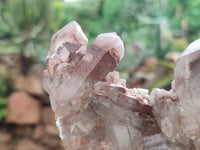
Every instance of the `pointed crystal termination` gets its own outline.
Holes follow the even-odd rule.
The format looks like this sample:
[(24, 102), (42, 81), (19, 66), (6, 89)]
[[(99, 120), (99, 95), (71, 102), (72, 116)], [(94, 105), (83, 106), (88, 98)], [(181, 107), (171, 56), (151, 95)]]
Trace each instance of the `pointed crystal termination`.
[(62, 45), (65, 43), (73, 43), (87, 46), (88, 42), (88, 40), (84, 33), (83, 32), (80, 26), (77, 22), (73, 21), (72, 22), (68, 24), (61, 29), (52, 36), (51, 44), (50, 46), (50, 50), (56, 51), (54, 50), (56, 50)]
[(172, 90), (168, 91), (157, 89), (153, 90), (150, 96), (150, 102), (153, 108), (153, 112), (162, 132), (164, 133), (169, 140), (175, 143), (178, 142), (183, 144), (186, 146), (190, 145), (191, 148), (187, 149), (194, 149), (199, 150), (200, 124), (200, 111), (199, 113), (200, 107), (200, 88), (199, 84), (200, 80), (200, 39), (190, 44), (185, 51), (181, 54), (176, 63), (175, 68), (175, 80), (172, 84)]
[[(44, 87), (46, 91), (50, 92), (50, 79), (57, 78), (57, 80), (64, 80), (68, 79), (69, 75), (69, 74), (74, 66), (79, 62), (81, 58), (85, 53), (87, 49), (88, 40), (81, 28), (77, 22), (73, 21), (65, 26), (53, 35), (52, 38), (50, 48), (48, 54), (46, 58), (47, 62), (47, 68), (44, 72), (45, 82)], [(61, 72), (65, 67), (65, 71), (67, 70), (66, 74), (63, 74), (63, 77)], [(51, 86), (53, 85), (54, 81), (55, 81), (55, 85), (53, 86), (56, 86), (58, 82), (57, 83), (56, 79), (52, 81)]]
[(200, 105), (200, 84), (199, 86), (200, 78), (200, 39), (199, 39), (190, 44), (180, 57), (178, 59), (176, 63), (175, 70), (175, 85), (176, 93), (179, 99), (180, 99), (180, 103), (182, 110), (183, 111), (180, 111), (185, 113), (183, 117), (184, 117), (183, 123), (184, 127), (183, 127), (185, 135), (190, 139), (196, 141), (199, 139), (200, 135)]
[[(47, 58), (47, 68), (44, 72), (43, 84), (45, 89), (49, 94), (52, 108), (55, 113), (56, 123), (59, 129), (60, 136), (67, 150), (141, 150), (142, 140), (142, 135), (148, 135), (143, 128), (148, 128), (147, 121), (147, 114), (151, 114), (152, 107), (148, 106), (149, 100), (148, 91), (141, 89), (130, 89), (126, 88), (125, 80), (119, 78), (119, 72), (112, 72), (124, 55), (124, 46), (122, 41), (116, 33), (108, 33), (100, 34), (91, 45), (88, 49), (87, 46), (87, 39), (80, 27), (76, 22), (71, 22), (55, 34), (52, 38), (50, 49)], [(157, 134), (158, 132), (151, 131), (152, 134)]]
[(197, 122), (198, 125), (200, 125), (200, 116), (199, 118), (200, 111), (199, 113), (200, 105), (200, 88), (199, 84), (200, 78), (200, 39), (199, 39), (190, 44), (188, 47), (179, 58), (176, 63), (175, 70), (175, 86), (177, 95), (180, 99), (180, 102), (185, 110), (193, 116)]
[(124, 54), (124, 47), (123, 42), (120, 38), (115, 32), (111, 33), (106, 33), (98, 35), (98, 36), (92, 44), (92, 46), (100, 48), (106, 50), (108, 50), (111, 55), (115, 58), (117, 59), (115, 60), (119, 63), (122, 58), (123, 58)]
[[(88, 84), (90, 82), (94, 82), (99, 80), (105, 78), (106, 74), (114, 69), (119, 62), (123, 55), (124, 48), (122, 40), (118, 37), (116, 33), (101, 34), (104, 36), (98, 36), (95, 43), (99, 41), (103, 45), (98, 45), (92, 44), (87, 50), (86, 48), (87, 40), (80, 27), (76, 22), (71, 22), (59, 31), (53, 36), (52, 41), (47, 59), (48, 73), (45, 75), (55, 78), (61, 82), (64, 80), (65, 84), (59, 85), (56, 90), (51, 91), (53, 99), (61, 99), (65, 100), (66, 97), (71, 98), (78, 92), (78, 90), (84, 83), (87, 79)], [(48, 92), (48, 87), (45, 86), (45, 88)], [(56, 82), (54, 86), (59, 82), (52, 80)], [(107, 67), (102, 67), (107, 64)], [(111, 41), (112, 43), (107, 42)], [(105, 38), (106, 40), (102, 40)], [(119, 43), (118, 45), (115, 43)]]

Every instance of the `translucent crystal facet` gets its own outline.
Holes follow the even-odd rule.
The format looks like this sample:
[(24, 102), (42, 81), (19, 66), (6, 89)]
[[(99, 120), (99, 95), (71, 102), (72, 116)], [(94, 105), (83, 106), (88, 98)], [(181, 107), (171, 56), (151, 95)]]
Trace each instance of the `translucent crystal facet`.
[(73, 21), (54, 34), (51, 41), (50, 49), (47, 55), (47, 68), (44, 72), (43, 85), (50, 97), (51, 106), (55, 114), (56, 123), (62, 140), (66, 150), (194, 150), (198, 150), (200, 145), (200, 88), (199, 84), (200, 78), (200, 39), (191, 44), (179, 58), (176, 63), (175, 70), (175, 79), (172, 83), (172, 89), (168, 91), (161, 89), (153, 89), (149, 97), (147, 89), (134, 88), (130, 89), (126, 87), (126, 81), (120, 77), (118, 72), (113, 71), (124, 55), (124, 47), (123, 42), (116, 33), (106, 33), (98, 35), (92, 44), (87, 48), (88, 41), (79, 24)]
[(62, 139), (65, 145), (66, 149), (73, 150), (133, 150), (138, 148), (142, 143), (141, 134), (144, 120), (138, 114), (144, 111), (149, 112), (151, 109), (146, 104), (149, 100), (148, 92), (140, 89), (127, 89), (126, 86), (125, 80), (119, 78), (119, 72), (112, 72), (124, 55), (124, 46), (122, 41), (116, 33), (110, 33), (100, 34), (91, 45), (88, 49), (87, 46), (87, 39), (76, 22), (71, 22), (55, 34), (52, 38), (50, 49), (47, 58), (47, 68), (44, 72), (44, 76), (43, 83), (44, 87), (50, 96), (52, 108), (55, 113), (56, 123), (59, 129), (61, 139)]
[(200, 39), (190, 44), (186, 50), (181, 54), (176, 63), (174, 73), (175, 71), (175, 79), (172, 85), (172, 90), (168, 92), (168, 91), (158, 89), (154, 89), (150, 96), (150, 100), (153, 107), (153, 112), (158, 123), (162, 131), (171, 141), (175, 142), (179, 142), (186, 146), (186, 145), (190, 145), (192, 150), (193, 145), (197, 150), (199, 149), (198, 142), (199, 144), (200, 130), (200, 88), (199, 84), (200, 78)]

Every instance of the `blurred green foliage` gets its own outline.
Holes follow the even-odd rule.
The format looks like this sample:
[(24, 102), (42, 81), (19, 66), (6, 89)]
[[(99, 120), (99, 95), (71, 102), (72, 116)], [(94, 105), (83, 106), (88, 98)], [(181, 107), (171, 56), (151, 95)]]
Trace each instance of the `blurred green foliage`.
[(2, 79), (1, 77), (0, 80), (0, 121), (1, 123), (2, 119), (6, 117), (7, 113), (6, 109), (5, 108), (7, 104), (7, 99), (3, 98), (5, 97), (7, 92), (7, 88), (8, 84), (7, 84), (6, 80)]
[(8, 113), (5, 108), (7, 104), (7, 100), (4, 98), (0, 98), (0, 122), (6, 117)]
[(1, 47), (0, 52), (1, 54), (16, 53), (20, 53), (20, 54), (28, 57), (33, 56), (35, 55), (36, 51), (36, 47), (39, 45), (44, 45), (46, 40), (45, 33), (50, 31), (46, 29), (46, 26), (48, 26), (49, 15), (51, 10), (50, 8), (51, 0), (13, 0), (1, 0), (0, 3), (0, 43)]
[[(56, 32), (60, 28), (69, 22), (75, 20), (80, 23), (89, 39), (91, 43), (98, 34), (104, 32), (117, 32), (123, 39), (126, 45), (132, 45), (137, 41), (142, 41), (148, 49), (146, 49), (145, 55), (154, 55), (162, 60), (167, 52), (176, 50), (183, 51), (186, 45), (193, 40), (199, 37), (200, 33), (200, 23), (197, 21), (200, 15), (200, 0), (194, 0), (190, 1), (186, 0), (115, 0), (114, 2), (109, 0), (79, 0), (75, 1), (65, 0), (8, 0), (0, 0), (0, 53), (8, 53), (19, 52), (26, 56), (32, 56), (36, 53), (43, 56), (47, 51), (51, 35)], [(137, 61), (138, 57), (132, 52), (132, 55)], [(133, 64), (132, 60), (128, 65)], [(130, 53), (125, 55), (127, 56), (131, 54)]]
[[(198, 20), (200, 16), (200, 0), (116, 0), (78, 0), (74, 1), (66, 0), (0, 0), (0, 55), (18, 53), (22, 56), (29, 57), (33, 57), (41, 61), (45, 62), (45, 56), (48, 50), (52, 34), (71, 21), (76, 20), (82, 27), (89, 40), (90, 45), (98, 34), (106, 32), (117, 32), (123, 40), (125, 44), (125, 57), (120, 63), (117, 69), (124, 72), (123, 77), (128, 77), (127, 72), (131, 70), (147, 56), (152, 55), (162, 60), (164, 60), (166, 54), (170, 51), (177, 51), (182, 52), (190, 42), (200, 37), (200, 23)], [(161, 85), (172, 80), (171, 76), (167, 76), (163, 81), (159, 81), (156, 85)], [(161, 65), (168, 68), (169, 70), (173, 69), (173, 65), (169, 65), (161, 61)]]
[(175, 63), (164, 60), (159, 60), (159, 61), (158, 65), (163, 67), (167, 69), (168, 71), (168, 73), (164, 74), (166, 75), (160, 78), (162, 79), (159, 79), (154, 82), (150, 85), (148, 89), (149, 89), (150, 93), (152, 90), (152, 89), (156, 87), (157, 88), (166, 88), (166, 86), (169, 86), (174, 79), (173, 71), (174, 69), (174, 64)]
[(154, 87), (159, 88), (164, 88), (164, 87), (169, 85), (174, 79), (174, 76), (172, 75), (168, 75), (162, 78), (163, 79), (158, 80), (149, 87), (149, 91), (151, 92), (153, 88), (156, 88)]
[(4, 98), (0, 98), (0, 107), (5, 107), (7, 104), (7, 100)]
[(5, 80), (2, 78), (0, 78), (0, 97), (4, 97), (6, 95), (7, 89), (7, 84), (6, 80)]

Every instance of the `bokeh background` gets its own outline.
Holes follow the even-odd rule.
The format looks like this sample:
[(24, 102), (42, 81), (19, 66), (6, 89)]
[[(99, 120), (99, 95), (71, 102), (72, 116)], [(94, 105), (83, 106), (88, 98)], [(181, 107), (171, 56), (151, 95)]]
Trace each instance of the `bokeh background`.
[(120, 77), (127, 79), (127, 86), (131, 88), (136, 87), (146, 88), (150, 90), (155, 87), (170, 89), (170, 85), (173, 78), (173, 74), (174, 64), (179, 55), (187, 46), (190, 42), (199, 38), (200, 34), (200, 0), (101, 0), (0, 0), (0, 150), (63, 150), (50, 106), (48, 96), (44, 91), (41, 83), (43, 70), (45, 67), (45, 59), (49, 46), (52, 34), (71, 21), (76, 20), (81, 26), (89, 40), (90, 45), (98, 34), (108, 32), (116, 32), (123, 39), (125, 46), (125, 57), (120, 63), (116, 70), (120, 72)]

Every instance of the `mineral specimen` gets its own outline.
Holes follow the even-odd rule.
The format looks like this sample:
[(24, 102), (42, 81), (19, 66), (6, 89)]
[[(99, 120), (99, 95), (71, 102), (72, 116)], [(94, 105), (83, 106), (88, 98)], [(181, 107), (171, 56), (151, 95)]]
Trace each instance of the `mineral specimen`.
[(200, 140), (199, 142), (200, 134), (200, 115), (199, 117), (200, 111), (200, 88), (199, 84), (200, 78), (200, 40), (197, 40), (188, 46), (188, 47), (180, 56), (176, 63), (175, 68), (175, 81), (172, 82), (172, 90), (168, 91), (158, 89), (154, 89), (151, 94), (150, 102), (153, 107), (153, 112), (161, 130), (167, 136), (169, 140), (173, 141), (174, 143), (179, 142), (185, 145), (184, 147), (191, 146), (186, 148), (191, 150), (193, 145), (197, 150), (199, 150)]
[(158, 89), (154, 89), (149, 98), (148, 90), (138, 88), (128, 89), (125, 80), (120, 78), (118, 72), (113, 71), (124, 55), (124, 46), (122, 41), (116, 33), (108, 33), (100, 34), (87, 49), (88, 41), (81, 28), (77, 23), (73, 21), (53, 35), (49, 51), (47, 57), (47, 68), (44, 72), (43, 85), (49, 95), (52, 108), (55, 113), (55, 117), (61, 138), (65, 146), (65, 150), (185, 150), (194, 149), (198, 150), (200, 145), (199, 127), (200, 123), (199, 111), (200, 105), (198, 101), (200, 97), (200, 87), (198, 82), (200, 77), (200, 65), (198, 65), (200, 58), (200, 45), (198, 41), (190, 45), (177, 61), (175, 69), (175, 82), (172, 83), (172, 90), (168, 91)]

